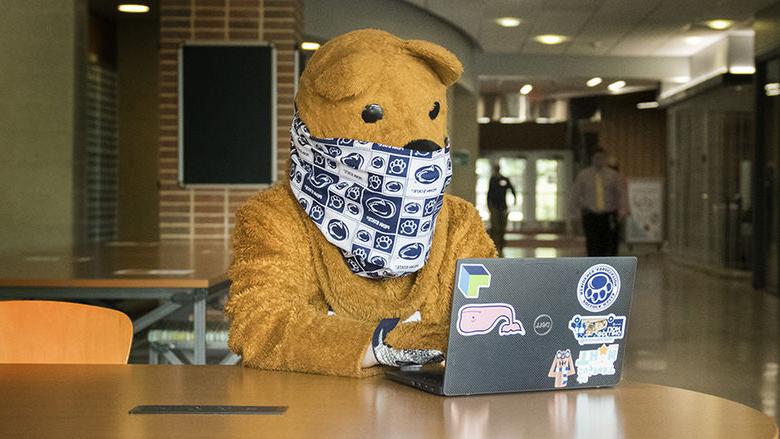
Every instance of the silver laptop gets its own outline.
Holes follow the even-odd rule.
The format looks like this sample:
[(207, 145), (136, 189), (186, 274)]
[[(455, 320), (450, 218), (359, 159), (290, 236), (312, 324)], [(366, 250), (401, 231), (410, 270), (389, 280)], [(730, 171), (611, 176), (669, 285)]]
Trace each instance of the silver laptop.
[(626, 344), (630, 308), (634, 285), (637, 261), (633, 256), (596, 258), (513, 259), (462, 259), (457, 262), (453, 294), (446, 366), (405, 367), (387, 372), (389, 378), (435, 394), (446, 396), (614, 386), (620, 381)]

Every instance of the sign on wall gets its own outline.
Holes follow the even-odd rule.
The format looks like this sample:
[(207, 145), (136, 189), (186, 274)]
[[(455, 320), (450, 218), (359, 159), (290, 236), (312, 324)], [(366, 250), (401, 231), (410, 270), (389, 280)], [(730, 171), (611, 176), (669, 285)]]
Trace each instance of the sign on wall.
[(630, 214), (626, 223), (626, 243), (660, 243), (663, 239), (663, 184), (660, 179), (642, 178), (628, 180), (628, 202), (630, 209)]

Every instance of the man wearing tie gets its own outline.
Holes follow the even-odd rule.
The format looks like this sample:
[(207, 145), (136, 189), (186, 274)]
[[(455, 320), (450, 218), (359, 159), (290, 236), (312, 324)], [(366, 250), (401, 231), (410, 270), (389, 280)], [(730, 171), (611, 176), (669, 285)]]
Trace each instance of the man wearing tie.
[(614, 170), (606, 166), (606, 156), (603, 149), (599, 148), (591, 154), (591, 166), (580, 171), (572, 187), (571, 202), (572, 217), (581, 216), (583, 228), (586, 238), (587, 252), (588, 256), (617, 256), (619, 239), (619, 223), (626, 214), (627, 210), (626, 196), (622, 177)]

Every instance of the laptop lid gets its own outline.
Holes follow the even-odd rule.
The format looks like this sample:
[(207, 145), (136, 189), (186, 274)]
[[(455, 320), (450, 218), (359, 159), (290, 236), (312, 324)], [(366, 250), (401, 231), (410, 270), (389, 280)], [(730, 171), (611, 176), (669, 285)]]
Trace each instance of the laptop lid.
[(503, 259), (463, 259), (458, 261), (453, 295), (447, 359), (444, 380), (444, 394), (455, 395), (608, 386), (617, 384), (620, 378), (627, 334), (627, 327), (636, 271), (636, 257), (610, 257), (606, 258)]

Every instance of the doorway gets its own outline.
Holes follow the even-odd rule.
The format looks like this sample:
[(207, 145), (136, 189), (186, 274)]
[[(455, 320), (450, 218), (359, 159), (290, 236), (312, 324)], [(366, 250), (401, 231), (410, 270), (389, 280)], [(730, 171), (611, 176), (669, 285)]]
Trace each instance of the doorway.
[(492, 164), (499, 163), (502, 174), (510, 180), (517, 196), (516, 200), (511, 191), (507, 191), (508, 220), (507, 231), (532, 233), (555, 232), (562, 228), (566, 217), (567, 197), (571, 176), (572, 160), (570, 151), (546, 151), (542, 150), (517, 153), (497, 152), (484, 155), (476, 160), (477, 183), (476, 188), (476, 206), (484, 222), (489, 221), (490, 215), (487, 205), (487, 196)]

